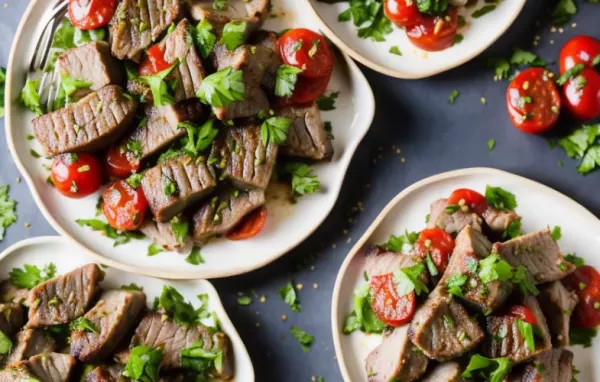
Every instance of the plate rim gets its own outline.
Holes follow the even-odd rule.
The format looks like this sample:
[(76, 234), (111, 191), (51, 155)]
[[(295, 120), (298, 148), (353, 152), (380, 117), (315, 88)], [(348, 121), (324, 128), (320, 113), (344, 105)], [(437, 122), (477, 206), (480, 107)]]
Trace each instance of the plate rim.
[(600, 218), (596, 217), (592, 212), (570, 197), (544, 184), (516, 174), (503, 170), (487, 167), (474, 167), (448, 171), (427, 177), (408, 186), (398, 193), (382, 210), (347, 254), (337, 274), (332, 295), (330, 319), (336, 358), (344, 381), (349, 382), (353, 382), (348, 371), (341, 344), (341, 338), (340, 323), (338, 322), (337, 313), (340, 303), (340, 299), (341, 285), (348, 268), (353, 259), (394, 207), (406, 197), (413, 193), (418, 191), (423, 188), (435, 183), (454, 178), (476, 175), (494, 175), (501, 176), (543, 189), (544, 191), (562, 199), (573, 209), (579, 213), (586, 214), (593, 218), (600, 225)]
[[(341, 56), (344, 60), (352, 77), (357, 79), (365, 89), (364, 97), (361, 97), (361, 108), (368, 107), (367, 111), (361, 109), (361, 114), (366, 114), (365, 124), (361, 128), (356, 136), (343, 151), (352, 153), (341, 164), (342, 178), (338, 185), (333, 187), (327, 192), (335, 192), (333, 202), (324, 216), (310, 229), (304, 237), (293, 243), (289, 243), (287, 247), (272, 256), (252, 265), (219, 271), (168, 271), (139, 266), (128, 265), (104, 256), (73, 237), (52, 215), (48, 208), (43, 202), (32, 176), (27, 170), (16, 150), (12, 129), (12, 112), (15, 102), (8, 97), (5, 98), (5, 133), (9, 151), (14, 162), (25, 181), (37, 207), (51, 227), (63, 237), (68, 239), (99, 261), (112, 267), (128, 272), (158, 278), (181, 280), (206, 279), (229, 277), (244, 274), (261, 268), (280, 258), (309, 238), (322, 224), (336, 205), (351, 162), (359, 145), (369, 130), (373, 122), (376, 108), (374, 94), (369, 82), (353, 60), (344, 52), (340, 50)], [(31, 0), (17, 27), (9, 55), (7, 67), (6, 94), (12, 94), (13, 78), (13, 62), (17, 60), (16, 53), (17, 46), (21, 41), (25, 25), (36, 5), (48, 8), (41, 0)], [(298, 4), (293, 0), (289, 3), (298, 12)], [(301, 16), (300, 20), (307, 20)]]
[(413, 80), (428, 78), (455, 68), (460, 66), (470, 61), (482, 53), (497, 41), (513, 24), (524, 8), (526, 0), (515, 0), (520, 2), (515, 12), (508, 23), (504, 26), (480, 49), (475, 50), (470, 54), (459, 60), (443, 66), (428, 73), (412, 75), (380, 64), (368, 58), (351, 47), (337, 35), (329, 25), (320, 15), (312, 3), (312, 0), (299, 0), (306, 4), (312, 16), (318, 23), (324, 34), (337, 46), (341, 49), (343, 53), (348, 55), (362, 64), (379, 73), (395, 78)]

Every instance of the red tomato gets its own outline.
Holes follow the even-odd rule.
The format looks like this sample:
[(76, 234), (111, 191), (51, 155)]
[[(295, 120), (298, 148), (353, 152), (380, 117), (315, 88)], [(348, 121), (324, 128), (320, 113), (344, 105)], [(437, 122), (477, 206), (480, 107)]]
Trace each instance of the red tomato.
[(455, 245), (454, 238), (450, 234), (443, 230), (438, 228), (424, 229), (415, 244), (415, 249), (416, 253), (424, 258), (428, 255), (430, 256), (440, 274), (445, 271)]
[(514, 305), (509, 308), (509, 313), (510, 315), (518, 318), (532, 325), (536, 325), (537, 321), (535, 316), (531, 311), (531, 310), (524, 306), (520, 305)]
[(549, 130), (557, 123), (561, 106), (561, 102), (560, 95), (554, 82), (548, 75), (550, 72), (542, 68), (529, 68), (517, 75), (508, 87), (506, 96), (508, 112), (512, 123), (519, 129), (526, 133), (540, 133)]
[(395, 327), (401, 326), (409, 322), (413, 317), (416, 307), (416, 303), (415, 292), (413, 291), (406, 295), (402, 296), (398, 296), (395, 282), (394, 282), (392, 273), (374, 276), (370, 280), (371, 293), (373, 296), (371, 303), (372, 310), (380, 320), (389, 325)]
[(298, 78), (294, 92), (289, 99), (291, 104), (301, 104), (310, 103), (314, 101), (324, 94), (330, 79), (330, 76), (311, 78), (302, 76), (298, 76)]
[(592, 69), (585, 68), (580, 74), (569, 80), (563, 87), (564, 98), (566, 106), (572, 116), (577, 119), (582, 121), (594, 119), (600, 115), (600, 75)]
[(242, 222), (231, 232), (226, 235), (227, 239), (235, 241), (244, 240), (251, 238), (255, 236), (261, 231), (264, 226), (266, 220), (267, 214), (267, 210), (264, 206), (259, 208), (252, 212), (244, 218)]
[(450, 7), (446, 16), (431, 16), (423, 15), (420, 23), (407, 29), (407, 35), (412, 44), (426, 51), (441, 51), (453, 45), (458, 28), (458, 16), (456, 8)]
[(171, 64), (166, 61), (164, 57), (164, 52), (160, 48), (158, 44), (156, 44), (149, 48), (146, 52), (139, 65), (138, 70), (139, 75), (146, 76), (152, 75), (158, 73), (167, 69), (171, 67)]
[(118, 180), (110, 185), (103, 193), (103, 211), (110, 226), (118, 230), (134, 230), (138, 228), (144, 220), (148, 204), (141, 187), (134, 189), (124, 180)]
[(305, 77), (319, 77), (330, 76), (333, 69), (333, 59), (326, 40), (323, 36), (310, 30), (302, 28), (296, 28), (288, 31), (279, 38), (278, 42), (279, 52), (285, 64), (299, 68), (303, 70), (301, 75)]
[(583, 64), (590, 68), (592, 60), (600, 55), (600, 41), (592, 37), (584, 35), (577, 36), (568, 41), (563, 47), (560, 53), (559, 65), (560, 67), (560, 73), (563, 74), (577, 64)]
[(69, 18), (72, 24), (79, 29), (84, 30), (96, 29), (109, 23), (112, 18), (119, 0), (69, 0), (68, 9)]
[(102, 183), (102, 169), (96, 157), (88, 153), (73, 153), (69, 154), (64, 154), (56, 156), (52, 165), (51, 174), (52, 180), (59, 192), (68, 197), (75, 198), (81, 198), (96, 192), (100, 187)]
[(129, 176), (133, 173), (138, 171), (140, 167), (140, 163), (136, 160), (132, 160), (129, 156), (125, 151), (121, 150), (120, 146), (112, 146), (108, 151), (106, 155), (107, 169), (108, 175), (111, 177), (121, 178), (125, 178)]
[(448, 199), (448, 204), (453, 205), (458, 205), (462, 207), (464, 205), (468, 206), (469, 209), (479, 215), (482, 215), (488, 207), (487, 201), (483, 195), (473, 190), (469, 189), (457, 189), (452, 193)]
[(410, 27), (418, 24), (422, 22), (422, 15), (418, 10), (416, 1), (412, 0), (386, 0), (384, 4), (384, 11), (387, 18), (399, 27)]
[(600, 274), (595, 268), (585, 265), (576, 269), (575, 272), (565, 278), (564, 283), (570, 289), (576, 292), (579, 298), (579, 302), (572, 315), (572, 322), (575, 327), (584, 328), (592, 328), (600, 326)]

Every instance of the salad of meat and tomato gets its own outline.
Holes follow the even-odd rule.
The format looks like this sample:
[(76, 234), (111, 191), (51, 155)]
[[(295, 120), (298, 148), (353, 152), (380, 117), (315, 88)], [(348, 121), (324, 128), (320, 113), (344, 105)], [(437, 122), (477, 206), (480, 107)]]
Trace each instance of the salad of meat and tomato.
[(258, 236), (268, 216), (264, 191), (273, 179), (290, 181), (293, 197), (317, 192), (321, 185), (309, 166), (311, 162), (330, 161), (333, 155), (332, 136), (322, 120), (317, 100), (325, 95), (334, 67), (334, 59), (326, 38), (313, 30), (297, 28), (277, 32), (261, 29), (272, 7), (269, 0), (232, 0), (217, 4), (207, 0), (149, 0), (143, 3), (131, 0), (70, 0), (68, 18), (62, 21), (53, 39), (51, 60), (46, 69), (61, 74), (56, 99), (43, 106), (37, 94), (41, 82), (28, 79), (22, 94), (24, 104), (40, 115), (32, 121), (35, 137), (53, 160), (49, 181), (67, 198), (83, 198), (103, 189), (97, 209), (107, 220), (81, 219), (78, 223), (104, 232), (118, 244), (147, 235), (160, 247), (172, 250), (184, 248), (190, 242), (198, 246), (215, 236), (224, 236), (231, 240), (243, 240)]
[(365, 249), (364, 284), (354, 291), (354, 310), (345, 318), (343, 334), (357, 332), (383, 334), (381, 342), (366, 358), (366, 373), (370, 382), (406, 381), (543, 381), (571, 382), (574, 375), (572, 352), (565, 348), (570, 345), (590, 343), (589, 335), (600, 323), (600, 274), (573, 254), (563, 255), (558, 243), (561, 237), (560, 227), (547, 228), (531, 233), (521, 233), (521, 217), (515, 211), (518, 202), (513, 194), (499, 187), (486, 186), (485, 195), (470, 189), (457, 189), (445, 198), (433, 202), (426, 219), (427, 227), (420, 232), (407, 232), (398, 236), (392, 235), (387, 242), (369, 246)]

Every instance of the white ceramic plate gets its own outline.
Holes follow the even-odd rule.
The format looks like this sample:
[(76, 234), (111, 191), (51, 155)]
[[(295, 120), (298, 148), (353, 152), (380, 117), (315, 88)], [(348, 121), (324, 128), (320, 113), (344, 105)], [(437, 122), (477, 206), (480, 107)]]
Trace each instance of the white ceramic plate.
[[(70, 199), (62, 196), (46, 182), (49, 172), (42, 166), (51, 162), (42, 158), (36, 159), (30, 153), (30, 148), (41, 154), (42, 149), (37, 141), (29, 141), (25, 138), (33, 132), (31, 120), (34, 116), (17, 102), (20, 91), (25, 82), (29, 58), (33, 47), (31, 43), (38, 32), (38, 24), (44, 12), (45, 0), (32, 0), (18, 29), (9, 60), (6, 91), (6, 126), (8, 143), (14, 159), (30, 188), (37, 205), (51, 225), (62, 235), (76, 242), (103, 263), (125, 270), (157, 277), (184, 279), (224, 277), (244, 273), (258, 268), (276, 259), (300, 243), (316, 229), (332, 209), (339, 193), (350, 160), (357, 146), (370, 126), (374, 113), (374, 99), (370, 86), (354, 62), (344, 55), (338, 54), (333, 77), (327, 93), (338, 90), (340, 94), (336, 102), (337, 110), (322, 113), (323, 120), (332, 122), (335, 154), (331, 163), (318, 164), (313, 167), (322, 184), (322, 192), (299, 198), (297, 204), (293, 205), (270, 197), (267, 202), (269, 213), (265, 227), (259, 236), (253, 239), (239, 242), (220, 240), (211, 242), (201, 250), (206, 263), (196, 267), (184, 261), (186, 255), (171, 253), (162, 253), (153, 257), (146, 257), (149, 240), (142, 240), (114, 248), (112, 241), (75, 223), (76, 219), (94, 218), (98, 194), (80, 200)], [(296, 0), (274, 0), (273, 13), (279, 17), (269, 19), (265, 28), (278, 31), (293, 26), (304, 26), (318, 30), (315, 25), (300, 19), (301, 12), (296, 9)]]
[[(518, 204), (517, 211), (523, 218), (522, 224), (523, 232), (530, 232), (550, 226), (560, 225), (562, 229), (562, 239), (558, 242), (563, 253), (574, 253), (584, 258), (587, 264), (600, 268), (600, 259), (597, 255), (597, 249), (600, 244), (600, 220), (582, 206), (566, 196), (548, 187), (528, 179), (499, 170), (483, 168), (474, 168), (448, 172), (419, 181), (398, 194), (384, 209), (352, 249), (343, 263), (336, 280), (332, 303), (332, 329), (337, 358), (345, 381), (359, 382), (366, 381), (365, 360), (367, 356), (381, 341), (380, 335), (367, 335), (361, 332), (355, 332), (349, 335), (342, 335), (344, 317), (353, 310), (352, 293), (355, 288), (365, 283), (363, 276), (365, 265), (364, 251), (367, 244), (386, 241), (390, 235), (402, 233), (406, 228), (410, 231), (421, 231), (425, 226), (425, 217), (429, 212), (429, 205), (434, 201), (448, 195), (454, 190), (460, 188), (469, 188), (484, 193), (486, 185), (499, 186), (515, 194)], [(575, 364), (581, 372), (577, 379), (581, 381), (600, 381), (600, 340), (596, 339), (592, 348), (584, 349), (579, 346), (571, 348), (575, 354)]]
[[(362, 39), (358, 37), (356, 28), (352, 22), (338, 22), (338, 15), (349, 7), (347, 0), (331, 4), (315, 0), (301, 0), (320, 23), (320, 27), (327, 36), (331, 40), (345, 52), (358, 61), (376, 71), (392, 77), (408, 79), (416, 79), (428, 77), (461, 65), (475, 57), (496, 41), (509, 27), (515, 20), (525, 4), (525, 0), (500, 1), (495, 10), (477, 19), (472, 19), (470, 15), (485, 4), (483, 0), (478, 0), (475, 6), (460, 10), (459, 14), (463, 15), (468, 23), (458, 31), (465, 37), (463, 41), (441, 52), (426, 52), (413, 46), (404, 31), (394, 26), (394, 31), (386, 37), (386, 42), (375, 42), (369, 39)], [(399, 56), (389, 53), (391, 46), (398, 46), (403, 55)]]
[[(197, 295), (206, 293), (209, 297), (209, 310), (215, 312), (220, 320), (222, 329), (232, 341), (235, 363), (235, 372), (234, 381), (239, 382), (251, 382), (255, 381), (253, 365), (248, 353), (240, 337), (224, 309), (217, 292), (210, 282), (205, 280), (183, 281), (163, 280), (150, 277), (132, 274), (109, 267), (102, 270), (106, 272), (105, 278), (100, 284), (105, 288), (116, 288), (133, 283), (143, 287), (149, 309), (155, 297), (160, 296), (164, 284), (175, 287), (182, 295), (188, 301), (198, 309), (198, 300)], [(8, 279), (10, 270), (16, 267), (22, 268), (24, 264), (36, 265), (40, 268), (47, 264), (52, 263), (56, 265), (58, 275), (68, 272), (83, 265), (96, 262), (96, 258), (83, 253), (72, 242), (60, 237), (38, 237), (22, 241), (8, 248), (0, 254), (0, 280)]]

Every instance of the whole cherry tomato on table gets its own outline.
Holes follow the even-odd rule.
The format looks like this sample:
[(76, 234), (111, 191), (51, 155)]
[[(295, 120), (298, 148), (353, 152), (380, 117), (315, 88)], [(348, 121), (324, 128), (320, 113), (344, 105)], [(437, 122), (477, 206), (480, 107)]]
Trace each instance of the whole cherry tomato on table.
[(403, 296), (399, 296), (397, 290), (392, 273), (371, 277), (370, 283), (371, 293), (373, 297), (371, 303), (371, 308), (380, 320), (389, 325), (395, 327), (401, 326), (409, 322), (413, 317), (416, 307), (416, 301), (415, 292), (413, 291)]
[(432, 16), (424, 15), (419, 23), (406, 29), (407, 35), (412, 44), (426, 51), (441, 51), (453, 45), (458, 28), (458, 14), (457, 9), (453, 7), (449, 7), (446, 15), (442, 16)]
[(72, 24), (79, 29), (84, 30), (95, 29), (107, 25), (113, 16), (118, 2), (118, 0), (69, 0), (68, 7), (68, 12), (69, 18)]
[(592, 61), (595, 59), (600, 59), (600, 42), (599, 40), (589, 36), (581, 35), (582, 36), (577, 36), (568, 41), (563, 47), (560, 53), (559, 65), (561, 74), (563, 74), (578, 64), (583, 64), (587, 67), (592, 67)]
[(473, 190), (469, 189), (457, 189), (452, 193), (448, 199), (448, 205), (457, 205), (461, 207), (466, 206), (469, 210), (474, 212), (479, 215), (481, 215), (485, 212), (488, 207), (487, 199), (481, 194)]
[(519, 129), (527, 133), (540, 133), (549, 130), (557, 123), (561, 106), (561, 99), (557, 87), (552, 79), (553, 75), (545, 69), (541, 68), (529, 68), (516, 76), (508, 87), (506, 97), (508, 112), (512, 123)]
[(584, 121), (594, 119), (600, 115), (600, 75), (595, 70), (588, 68), (584, 68), (580, 73), (575, 75), (564, 84), (563, 91), (566, 107), (574, 118)]
[(139, 65), (138, 70), (138, 74), (142, 76), (148, 76), (156, 74), (170, 68), (172, 64), (167, 62), (164, 57), (164, 51), (161, 50), (159, 45), (157, 44), (149, 48), (144, 55)]
[(267, 210), (264, 206), (259, 208), (252, 212), (244, 218), (242, 222), (231, 232), (226, 235), (227, 239), (235, 241), (244, 240), (251, 238), (257, 235), (261, 231), (264, 226), (266, 220), (267, 214)]
[(536, 325), (537, 321), (535, 316), (531, 310), (524, 306), (520, 305), (513, 305), (508, 310), (510, 315), (518, 318), (532, 325)]
[(595, 268), (585, 265), (577, 268), (575, 272), (565, 278), (563, 281), (566, 287), (578, 294), (579, 301), (572, 314), (572, 322), (575, 327), (584, 328), (592, 328), (600, 326), (600, 274)]
[(303, 70), (301, 76), (314, 78), (330, 76), (333, 69), (333, 58), (326, 39), (321, 35), (308, 29), (302, 28), (296, 28), (288, 31), (279, 38), (278, 43), (279, 53), (284, 63)]
[(144, 220), (148, 204), (141, 186), (134, 190), (125, 180), (118, 180), (105, 189), (102, 195), (103, 202), (102, 206), (104, 214), (110, 226), (118, 230), (134, 230), (138, 228)]
[(441, 229), (437, 228), (430, 228), (422, 231), (414, 245), (415, 251), (418, 255), (424, 258), (429, 255), (436, 267), (439, 274), (443, 273), (446, 269), (451, 255), (455, 245), (455, 241), (452, 235)]
[(62, 154), (55, 157), (52, 165), (51, 174), (52, 181), (59, 192), (68, 197), (75, 198), (81, 198), (96, 192), (101, 186), (103, 177), (102, 170), (98, 160), (93, 154), (81, 153)]
[(410, 27), (419, 24), (422, 20), (423, 16), (419, 11), (417, 7), (417, 2), (413, 0), (386, 0), (384, 4), (384, 11), (387, 18), (399, 27)]

